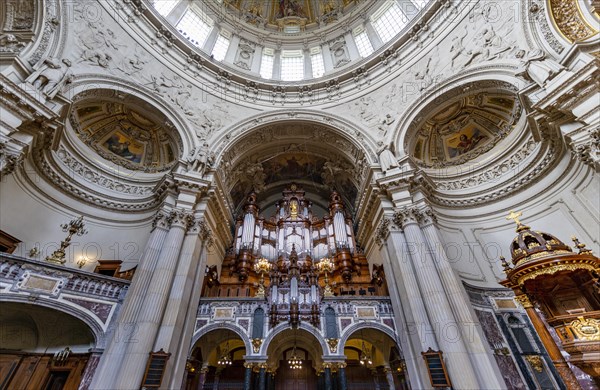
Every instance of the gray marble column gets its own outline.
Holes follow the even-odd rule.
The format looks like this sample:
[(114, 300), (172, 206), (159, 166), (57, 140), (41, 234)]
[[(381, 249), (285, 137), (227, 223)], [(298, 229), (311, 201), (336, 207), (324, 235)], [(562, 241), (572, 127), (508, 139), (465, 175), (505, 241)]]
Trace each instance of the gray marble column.
[(347, 382), (345, 370), (345, 363), (343, 363), (338, 369), (338, 370), (339, 390), (347, 390)]
[(131, 344), (125, 355), (113, 388), (122, 389), (139, 389), (142, 380), (149, 354), (152, 350), (169, 295), (171, 285), (178, 261), (184, 237), (192, 219), (192, 214), (188, 211), (178, 210), (171, 213), (171, 227), (166, 238), (150, 283), (147, 291), (144, 292), (144, 306), (139, 315), (136, 330), (136, 336), (137, 342)]
[(475, 389), (487, 387), (485, 383), (479, 384), (459, 329), (451, 307), (445, 294), (443, 285), (431, 255), (426, 244), (425, 238), (417, 221), (421, 213), (415, 208), (407, 208), (398, 212), (395, 217), (396, 223), (401, 223), (405, 233), (418, 282), (421, 289), (421, 294), (436, 334), (439, 347), (443, 352), (447, 368), (454, 388), (459, 389)]
[(480, 383), (484, 383), (490, 388), (501, 388), (505, 386), (498, 370), (492, 362), (494, 358), (487, 350), (479, 328), (479, 323), (470, 309), (470, 304), (460, 281), (453, 269), (447, 256), (440, 233), (435, 224), (435, 217), (431, 209), (425, 209), (421, 216), (422, 229), (430, 251), (435, 259), (435, 264), (438, 270), (443, 287), (461, 331), (462, 337), (470, 353), (472, 363), (476, 368), (475, 372), (479, 375)]
[(325, 390), (333, 390), (331, 368), (327, 367), (325, 368), (324, 369), (324, 378)]
[(386, 374), (386, 379), (388, 383), (390, 389), (395, 389), (394, 376), (393, 372), (391, 368), (391, 367), (388, 366), (384, 368), (385, 376)]
[(261, 367), (259, 373), (259, 390), (266, 390), (266, 369), (265, 367)]
[(119, 370), (126, 351), (136, 340), (137, 334), (137, 319), (145, 298), (145, 293), (148, 289), (170, 226), (170, 212), (166, 210), (161, 210), (156, 215), (153, 222), (153, 228), (140, 260), (119, 316), (111, 332), (111, 338), (107, 348), (103, 354), (91, 384), (90, 389), (107, 389), (114, 388), (114, 381)]
[(244, 364), (245, 370), (244, 375), (243, 390), (249, 390), (251, 389), (252, 377), (252, 367), (253, 367), (251, 363), (246, 363)]

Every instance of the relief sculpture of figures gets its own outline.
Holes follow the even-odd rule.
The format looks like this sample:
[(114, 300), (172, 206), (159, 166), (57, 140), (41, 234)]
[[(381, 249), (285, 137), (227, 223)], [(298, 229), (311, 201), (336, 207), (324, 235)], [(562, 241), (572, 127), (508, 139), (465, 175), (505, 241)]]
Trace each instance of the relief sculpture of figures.
[(73, 74), (71, 70), (71, 61), (67, 59), (60, 60), (56, 58), (47, 58), (41, 67), (28, 78), (28, 80), (36, 89), (40, 90), (43, 94), (49, 98), (53, 98), (62, 88), (66, 84), (72, 82)]

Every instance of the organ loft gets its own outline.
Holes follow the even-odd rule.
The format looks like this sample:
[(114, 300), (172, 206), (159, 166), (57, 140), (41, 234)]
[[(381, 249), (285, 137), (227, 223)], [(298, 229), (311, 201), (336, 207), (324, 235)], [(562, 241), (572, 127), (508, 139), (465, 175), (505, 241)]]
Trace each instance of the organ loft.
[(305, 190), (293, 183), (283, 190), (281, 199), (274, 204), (274, 214), (267, 218), (263, 216), (257, 202), (257, 194), (253, 192), (248, 195), (235, 225), (234, 240), (223, 261), (219, 280), (207, 279), (203, 291), (203, 297), (265, 297), (269, 304), (269, 323), (272, 328), (285, 320), (297, 325), (298, 321), (305, 321), (319, 327), (320, 305), (324, 297), (341, 296), (387, 296), (387, 289), (382, 269), (376, 265), (372, 276), (367, 260), (354, 235), (353, 220), (346, 211), (340, 194), (332, 191), (326, 212), (323, 216), (314, 215), (311, 201), (305, 197)]

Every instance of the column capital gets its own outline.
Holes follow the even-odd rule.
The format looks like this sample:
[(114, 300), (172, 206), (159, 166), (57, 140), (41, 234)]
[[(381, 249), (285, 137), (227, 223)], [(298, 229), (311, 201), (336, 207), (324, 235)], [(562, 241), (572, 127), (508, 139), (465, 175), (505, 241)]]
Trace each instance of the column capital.
[(375, 231), (375, 240), (378, 245), (382, 245), (386, 241), (388, 236), (390, 232), (395, 231), (401, 231), (402, 229), (401, 225), (398, 225), (395, 220), (393, 215), (388, 216), (384, 216)]
[(163, 210), (158, 210), (160, 211), (157, 211), (153, 218), (152, 223), (152, 227), (151, 231), (153, 231), (157, 228), (163, 229), (166, 230), (169, 228), (170, 224), (169, 218), (171, 214), (167, 211)]
[(408, 225), (412, 223), (417, 224), (420, 218), (420, 212), (418, 208), (413, 206), (406, 206), (401, 209), (395, 212), (393, 218), (394, 224), (399, 227), (403, 229)]
[(196, 216), (188, 230), (188, 234), (193, 235), (198, 235), (201, 240), (204, 241), (207, 246), (212, 246), (214, 243), (213, 233), (205, 219), (201, 217)]
[(430, 206), (425, 206), (419, 210), (418, 215), (419, 222), (422, 226), (435, 225), (437, 222), (437, 218), (433, 210)]
[(169, 217), (170, 227), (180, 227), (187, 231), (189, 229), (193, 226), (195, 221), (195, 217), (191, 210), (177, 209), (170, 212)]
[(525, 309), (534, 307), (531, 301), (527, 295), (525, 294), (522, 294), (515, 296), (515, 300)]
[(421, 226), (426, 226), (434, 224), (438, 221), (433, 210), (428, 206), (405, 206), (399, 210), (394, 213), (393, 218), (394, 224), (398, 226), (403, 229), (407, 225), (413, 223), (417, 224)]

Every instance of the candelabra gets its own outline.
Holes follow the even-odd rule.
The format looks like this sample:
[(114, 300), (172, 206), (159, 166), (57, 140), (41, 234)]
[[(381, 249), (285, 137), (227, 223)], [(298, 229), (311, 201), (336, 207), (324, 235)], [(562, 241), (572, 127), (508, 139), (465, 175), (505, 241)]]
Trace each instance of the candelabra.
[(369, 352), (365, 347), (365, 344), (363, 340), (362, 345), (359, 359), (361, 365), (371, 366), (373, 364), (372, 359)]
[(84, 228), (83, 215), (77, 219), (72, 220), (67, 224), (62, 224), (61, 227), (64, 232), (68, 232), (67, 237), (62, 241), (59, 249), (53, 252), (50, 256), (46, 257), (46, 261), (57, 264), (62, 265), (66, 262), (65, 257), (65, 252), (66, 248), (70, 246), (72, 237), (74, 235), (81, 236), (89, 232)]
[(294, 346), (292, 352), (292, 356), (289, 358), (288, 363), (291, 369), (296, 370), (302, 369), (302, 360), (298, 355), (296, 349), (296, 334), (294, 330)]
[(328, 274), (334, 271), (334, 264), (332, 260), (327, 257), (323, 257), (317, 264), (317, 268), (319, 272), (324, 274), (325, 288), (324, 286), (323, 297), (329, 297), (334, 295), (332, 290), (329, 284)]
[(255, 261), (254, 267), (254, 271), (260, 275), (260, 280), (258, 290), (255, 296), (263, 298), (265, 297), (264, 274), (269, 272), (272, 267), (271, 263), (267, 259), (263, 257)]
[(229, 347), (228, 340), (226, 344), (226, 345), (220, 357), (217, 362), (219, 366), (225, 366), (230, 365), (233, 363), (232, 362), (229, 351)]

